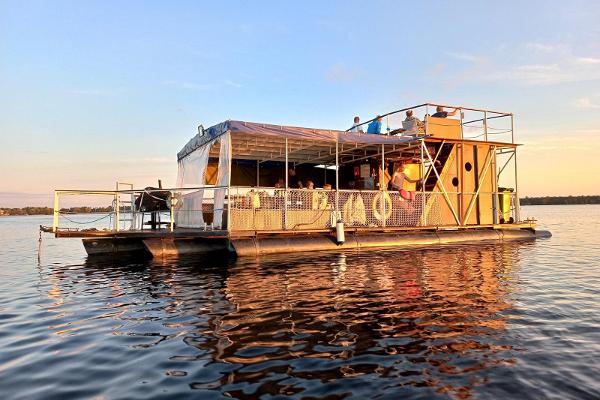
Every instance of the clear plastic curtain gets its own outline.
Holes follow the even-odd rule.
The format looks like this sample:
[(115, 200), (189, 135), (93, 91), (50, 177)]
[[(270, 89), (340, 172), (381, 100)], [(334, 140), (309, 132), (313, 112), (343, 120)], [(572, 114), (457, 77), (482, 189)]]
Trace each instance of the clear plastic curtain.
[[(201, 187), (205, 185), (205, 175), (209, 157), (209, 152), (212, 144), (207, 144), (197, 149), (178, 162), (178, 166), (177, 187)], [(199, 228), (205, 226), (202, 210), (202, 206), (204, 198), (204, 189), (182, 195), (182, 207), (175, 212), (175, 222), (178, 227), (191, 228)]]
[(223, 187), (223, 188), (215, 190), (214, 201), (214, 213), (213, 226), (216, 228), (225, 228), (223, 225), (223, 219), (224, 201), (227, 189), (225, 189), (229, 186), (230, 172), (231, 146), (230, 133), (228, 132), (220, 137), (220, 148), (219, 161), (216, 186)]

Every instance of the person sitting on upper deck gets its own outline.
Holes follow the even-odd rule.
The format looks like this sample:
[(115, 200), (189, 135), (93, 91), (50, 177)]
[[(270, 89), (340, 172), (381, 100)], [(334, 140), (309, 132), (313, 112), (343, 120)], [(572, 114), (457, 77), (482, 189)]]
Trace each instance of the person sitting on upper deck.
[(436, 109), (436, 113), (433, 114), (432, 117), (439, 118), (446, 118), (449, 116), (453, 116), (457, 113), (459, 109), (457, 108), (450, 112), (444, 111), (444, 107), (442, 106), (437, 106)]
[(406, 118), (403, 122), (403, 127), (405, 131), (409, 132), (413, 132), (422, 131), (424, 128), (424, 123), (419, 119), (413, 116), (413, 112), (412, 110), (408, 110), (407, 112), (406, 110)]
[(353, 121), (353, 125), (348, 131), (348, 132), (363, 133), (364, 133), (362, 126), (360, 124), (360, 118), (359, 116), (355, 116)]
[(370, 134), (381, 134), (382, 122), (381, 124), (382, 118), (382, 117), (378, 115), (372, 122), (370, 122), (367, 128), (367, 133)]

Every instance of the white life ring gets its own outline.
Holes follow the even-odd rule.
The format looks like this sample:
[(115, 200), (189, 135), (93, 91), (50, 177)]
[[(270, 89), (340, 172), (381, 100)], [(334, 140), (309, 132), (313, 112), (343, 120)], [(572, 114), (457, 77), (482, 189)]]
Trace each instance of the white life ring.
[[(382, 196), (382, 192), (378, 192), (375, 196), (373, 200), (372, 208), (373, 214), (377, 220), (381, 221), (382, 219), (380, 211), (381, 209), (378, 204), (381, 200)], [(392, 201), (390, 196), (386, 190), (383, 197), (385, 202), (385, 218), (386, 220), (391, 216), (392, 212)]]

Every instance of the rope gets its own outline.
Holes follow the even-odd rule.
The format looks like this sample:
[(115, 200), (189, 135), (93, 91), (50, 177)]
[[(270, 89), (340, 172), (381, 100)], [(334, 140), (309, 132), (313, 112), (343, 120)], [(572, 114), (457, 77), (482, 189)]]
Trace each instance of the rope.
[(331, 209), (325, 209), (327, 208), (321, 210), (321, 211), (313, 221), (309, 222), (298, 223), (292, 226), (291, 229), (291, 230), (295, 230), (297, 227), (305, 225), (311, 225), (315, 223), (322, 217), (326, 210), (327, 211), (331, 211)]
[(73, 223), (80, 224), (89, 224), (97, 222), (104, 219), (108, 217), (112, 217), (112, 213), (110, 213), (102, 217), (95, 220), (83, 222), (79, 221), (72, 220), (64, 215), (69, 215), (66, 213), (59, 212), (59, 214), (61, 214), (63, 218)]
[(41, 262), (41, 258), (42, 240), (42, 231), (41, 226), (39, 231), (38, 248), (38, 258), (37, 256), (38, 266), (39, 266)]

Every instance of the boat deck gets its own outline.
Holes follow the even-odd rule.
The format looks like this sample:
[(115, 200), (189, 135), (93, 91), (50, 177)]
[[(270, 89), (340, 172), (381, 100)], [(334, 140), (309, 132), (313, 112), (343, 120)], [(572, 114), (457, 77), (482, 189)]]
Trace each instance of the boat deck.
[[(226, 230), (209, 230), (189, 228), (175, 228), (172, 232), (168, 229), (122, 230), (118, 231), (110, 230), (61, 228), (54, 232), (51, 227), (39, 226), (42, 231), (52, 233), (58, 238), (129, 238), (136, 239), (159, 238), (218, 238), (245, 237), (275, 235), (294, 235), (331, 233), (334, 229), (292, 230), (263, 230), (259, 231), (243, 230), (230, 232)], [(375, 233), (398, 232), (431, 231), (452, 231), (482, 229), (508, 230), (515, 229), (535, 229), (535, 222), (525, 222), (516, 224), (500, 224), (457, 226), (429, 226), (407, 227), (345, 227), (345, 233)]]
[(176, 238), (180, 237), (193, 238), (225, 238), (229, 236), (227, 230), (209, 230), (189, 228), (177, 228), (172, 231), (165, 229), (161, 229), (153, 230), (149, 229), (141, 230), (121, 230), (117, 231), (113, 230), (86, 229), (60, 228), (53, 232), (51, 227), (40, 226), (40, 229), (45, 232), (52, 233), (58, 238), (133, 238), (137, 239), (156, 238)]

